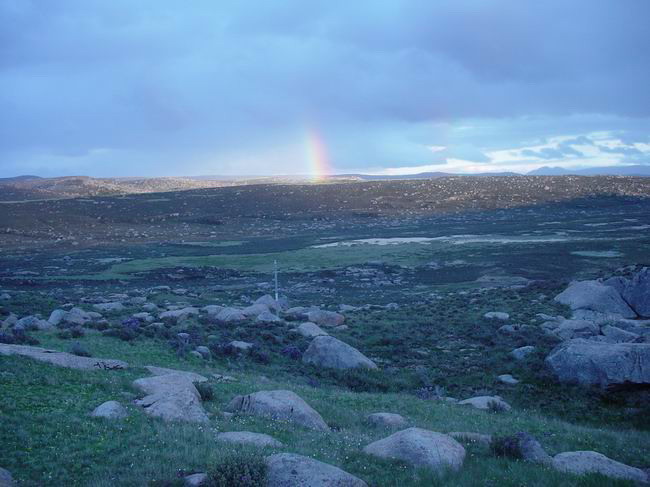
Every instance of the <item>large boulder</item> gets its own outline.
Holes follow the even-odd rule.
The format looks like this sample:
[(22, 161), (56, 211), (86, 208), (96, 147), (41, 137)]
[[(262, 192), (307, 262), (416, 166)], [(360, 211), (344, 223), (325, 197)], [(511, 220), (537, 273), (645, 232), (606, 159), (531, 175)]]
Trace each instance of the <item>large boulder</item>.
[(254, 305), (265, 305), (269, 309), (275, 311), (276, 313), (282, 310), (284, 307), (283, 299), (276, 301), (272, 296), (267, 294), (259, 298), (254, 301)]
[(554, 329), (554, 334), (563, 341), (575, 338), (586, 338), (600, 334), (599, 333), (599, 326), (592, 322), (585, 320), (580, 320), (570, 319), (568, 320), (564, 320), (560, 322), (558, 327)]
[(321, 336), (327, 336), (328, 334), (317, 325), (311, 322), (306, 322), (299, 325), (296, 330), (300, 334), (305, 337), (310, 338)]
[(555, 297), (555, 301), (570, 306), (572, 310), (579, 310), (581, 309), (594, 311), (599, 313), (620, 315), (625, 318), (635, 318), (636, 314), (619, 294), (614, 287), (606, 285), (598, 281), (593, 280), (591, 281), (580, 281), (572, 282), (567, 289)]
[(466, 399), (457, 403), (460, 405), (468, 405), (481, 410), (490, 410), (495, 409), (507, 411), (511, 410), (511, 406), (500, 397), (501, 396), (478, 396)]
[(340, 369), (365, 368), (372, 369), (376, 369), (377, 365), (365, 356), (355, 348), (331, 336), (317, 336), (312, 341), (307, 349), (304, 353), (302, 359), (303, 363), (315, 365), (321, 367)]
[(181, 309), (166, 311), (160, 314), (159, 317), (162, 321), (168, 322), (175, 323), (181, 322), (193, 316), (199, 316), (199, 310), (194, 307), (187, 307)]
[(574, 339), (561, 344), (548, 355), (545, 361), (548, 366), (561, 382), (574, 383), (585, 385), (596, 385), (604, 388), (615, 385), (632, 384), (650, 384), (650, 343), (606, 343), (583, 339)]
[(93, 369), (110, 370), (124, 369), (129, 366), (126, 362), (118, 360), (87, 357), (78, 356), (73, 354), (31, 346), (18, 345), (0, 344), (0, 355), (19, 355), (28, 357), (37, 360), (68, 368), (87, 370)]
[(610, 343), (626, 343), (633, 342), (639, 339), (640, 335), (636, 333), (611, 325), (606, 325), (601, 328), (602, 335), (607, 339), (603, 340)]
[(400, 460), (417, 467), (426, 467), (438, 472), (449, 469), (457, 471), (461, 468), (465, 457), (465, 449), (454, 439), (447, 435), (419, 428), (409, 428), (393, 434), (383, 439), (374, 442), (366, 446), (363, 450), (367, 454), (381, 458)]
[(327, 327), (334, 327), (342, 325), (344, 323), (345, 319), (344, 315), (336, 312), (317, 309), (315, 310), (311, 310), (306, 313), (307, 320), (316, 324), (320, 326)]
[(281, 442), (270, 436), (265, 434), (245, 431), (232, 431), (230, 432), (224, 432), (216, 435), (216, 439), (220, 441), (244, 445), (250, 445), (260, 447), (274, 447), (278, 448), (284, 446)]
[(650, 268), (644, 267), (642, 270), (635, 274), (632, 278), (626, 285), (622, 295), (629, 305), (635, 310), (637, 314), (643, 317), (650, 318)]
[(246, 316), (238, 309), (230, 307), (227, 307), (222, 310), (216, 315), (216, 319), (228, 323), (233, 322), (237, 322), (245, 320)]
[(280, 453), (265, 458), (267, 469), (267, 487), (288, 487), (292, 486), (327, 487), (368, 487), (364, 481), (336, 467), (305, 456), (288, 453)]
[(242, 309), (241, 312), (244, 316), (249, 317), (256, 317), (261, 314), (266, 312), (270, 312), (270, 308), (265, 304), (259, 303), (257, 304), (253, 304), (247, 307)]
[(16, 484), (15, 483), (11, 474), (8, 470), (1, 468), (0, 469), (0, 487), (12, 487)]
[(192, 372), (166, 368), (154, 366), (144, 366), (151, 374), (155, 376), (168, 375), (172, 374), (175, 375), (181, 375), (185, 377), (189, 380), (194, 383), (200, 382), (204, 382), (208, 380), (207, 378), (199, 374)]
[(92, 417), (100, 417), (110, 419), (120, 419), (124, 418), (128, 416), (128, 412), (119, 402), (115, 401), (108, 401), (103, 403), (93, 410), (91, 414)]
[(583, 475), (597, 473), (615, 479), (621, 479), (644, 483), (648, 481), (648, 476), (643, 470), (629, 466), (611, 459), (600, 453), (592, 451), (574, 451), (561, 453), (553, 457), (552, 466), (556, 469), (560, 471), (577, 475)]
[(256, 321), (259, 323), (281, 323), (283, 320), (269, 311), (268, 311), (261, 313), (257, 316)]
[(382, 412), (378, 413), (374, 413), (367, 416), (366, 421), (371, 425), (376, 427), (391, 428), (404, 428), (407, 424), (407, 420), (402, 416), (395, 413)]
[(168, 421), (182, 421), (203, 423), (208, 422), (208, 418), (201, 404), (200, 395), (189, 376), (185, 374), (165, 374), (146, 378), (138, 379), (133, 382), (134, 387), (147, 394), (144, 398), (136, 401), (137, 405), (142, 406), (147, 414)]
[(291, 422), (309, 429), (324, 431), (328, 432), (329, 428), (321, 416), (294, 392), (286, 390), (275, 390), (271, 391), (260, 391), (252, 394), (236, 396), (226, 407), (226, 411), (234, 413), (241, 413), (270, 418), (276, 420)]

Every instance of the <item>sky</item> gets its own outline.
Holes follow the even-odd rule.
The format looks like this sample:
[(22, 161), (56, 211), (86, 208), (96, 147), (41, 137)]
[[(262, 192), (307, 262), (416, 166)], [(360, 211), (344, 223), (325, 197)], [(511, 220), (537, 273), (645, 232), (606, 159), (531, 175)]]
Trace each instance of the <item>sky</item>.
[(315, 176), (338, 173), (405, 174), (426, 171), (469, 172), (528, 171), (545, 165), (572, 168), (650, 163), (650, 0), (358, 0), (345, 2), (337, 0), (189, 0), (0, 0), (0, 178), (21, 175), (160, 176), (305, 174)]

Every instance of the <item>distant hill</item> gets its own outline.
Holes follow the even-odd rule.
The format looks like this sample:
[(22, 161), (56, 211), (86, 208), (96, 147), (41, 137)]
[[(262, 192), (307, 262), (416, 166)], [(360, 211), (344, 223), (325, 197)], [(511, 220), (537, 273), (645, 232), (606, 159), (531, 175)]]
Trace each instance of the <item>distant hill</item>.
[(545, 166), (529, 172), (528, 175), (542, 175), (546, 176), (569, 175), (581, 175), (585, 176), (608, 175), (631, 176), (637, 176), (650, 177), (650, 165), (635, 165), (631, 166), (614, 166), (596, 167), (580, 169), (567, 169), (559, 167), (553, 167)]

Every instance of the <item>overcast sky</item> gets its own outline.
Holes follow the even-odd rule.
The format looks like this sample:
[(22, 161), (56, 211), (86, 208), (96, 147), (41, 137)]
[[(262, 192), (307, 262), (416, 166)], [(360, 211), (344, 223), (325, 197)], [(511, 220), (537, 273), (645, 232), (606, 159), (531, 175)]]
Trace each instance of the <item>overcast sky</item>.
[(527, 171), (544, 165), (570, 167), (650, 163), (650, 1), (646, 0), (357, 0), (351, 1), (325, 0), (217, 0), (1, 0), (0, 11), (0, 177), (21, 174), (115, 176), (310, 174), (317, 168), (340, 172), (398, 173), (426, 171)]

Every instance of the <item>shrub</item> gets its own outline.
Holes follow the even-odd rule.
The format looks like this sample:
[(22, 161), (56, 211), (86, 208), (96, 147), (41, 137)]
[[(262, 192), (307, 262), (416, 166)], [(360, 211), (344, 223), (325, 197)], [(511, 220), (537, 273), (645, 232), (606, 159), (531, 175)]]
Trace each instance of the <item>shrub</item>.
[(283, 349), (282, 349), (280, 353), (285, 356), (293, 360), (300, 360), (302, 356), (302, 352), (295, 346), (288, 346)]
[(0, 343), (8, 344), (35, 345), (41, 343), (36, 339), (26, 334), (25, 330), (19, 329), (13, 329), (10, 333), (4, 332), (0, 332)]
[(74, 326), (76, 327), (70, 328), (70, 333), (73, 338), (79, 338), (84, 337), (85, 333), (82, 327), (78, 326)]
[(214, 391), (213, 387), (209, 384), (204, 382), (205, 383), (198, 383), (195, 385), (201, 397), (201, 401), (210, 401), (214, 399)]
[(264, 365), (268, 365), (271, 361), (271, 357), (270, 353), (266, 350), (256, 345), (249, 350), (249, 356), (256, 362)]
[(521, 451), (519, 447), (519, 439), (515, 436), (494, 436), (490, 444), (490, 451), (496, 456), (517, 459), (521, 458)]
[(57, 333), (57, 337), (61, 339), (67, 340), (72, 338), (72, 334), (70, 330), (68, 329), (63, 329)]
[(136, 338), (138, 334), (134, 329), (123, 327), (118, 328), (113, 328), (106, 330), (102, 332), (103, 335), (118, 338), (124, 341), (130, 341)]
[(209, 485), (216, 487), (230, 487), (234, 486), (245, 487), (254, 487), (266, 485), (267, 468), (263, 459), (260, 455), (238, 452), (225, 457), (221, 462), (210, 469), (208, 473), (209, 479)]
[(502, 413), (506, 411), (506, 406), (499, 402), (494, 400), (492, 400), (487, 403), (488, 410), (494, 413)]
[(90, 357), (92, 356), (79, 342), (75, 342), (70, 349), (71, 354), (83, 357)]

